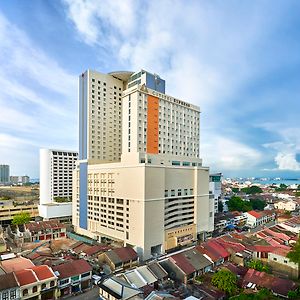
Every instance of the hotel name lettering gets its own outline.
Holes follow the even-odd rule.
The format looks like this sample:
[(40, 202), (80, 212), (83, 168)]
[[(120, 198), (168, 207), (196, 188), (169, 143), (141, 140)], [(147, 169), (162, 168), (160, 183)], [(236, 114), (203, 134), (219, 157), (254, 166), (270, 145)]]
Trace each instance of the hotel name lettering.
[(141, 86), (140, 89), (142, 91), (153, 95), (154, 96), (159, 97), (157, 98), (163, 99), (174, 102), (174, 103), (179, 104), (186, 107), (191, 107), (191, 105), (185, 102), (168, 96), (152, 90), (149, 91), (145, 86)]

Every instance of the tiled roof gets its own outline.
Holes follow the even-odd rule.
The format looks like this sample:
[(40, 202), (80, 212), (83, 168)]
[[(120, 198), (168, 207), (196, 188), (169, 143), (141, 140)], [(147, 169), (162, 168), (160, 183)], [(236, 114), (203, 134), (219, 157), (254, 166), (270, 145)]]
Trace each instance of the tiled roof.
[(65, 228), (66, 226), (58, 221), (59, 220), (50, 220), (48, 221), (32, 222), (25, 224), (25, 227), (31, 232), (36, 232), (34, 233), (48, 229), (56, 229)]
[(194, 248), (189, 250), (188, 250), (181, 253), (186, 259), (197, 271), (205, 269), (207, 267), (212, 265), (212, 262), (203, 255), (198, 251)]
[(258, 219), (262, 217), (263, 216), (259, 213), (253, 210), (249, 211), (247, 213), (254, 217)]
[(81, 260), (76, 260), (72, 261), (56, 266), (54, 266), (52, 267), (53, 271), (58, 271), (59, 275), (58, 276), (60, 279), (65, 278), (70, 278), (68, 277), (79, 275), (86, 272), (92, 271), (92, 267), (83, 259), (79, 259)]
[(230, 255), (230, 253), (222, 243), (224, 241), (220, 239), (215, 239), (217, 240), (211, 240), (207, 242), (208, 247), (215, 249), (220, 256), (224, 258), (224, 259), (229, 257)]
[(264, 272), (260, 272), (253, 269), (249, 269), (244, 278), (242, 284), (244, 288), (246, 287), (248, 283), (256, 284), (257, 286), (266, 288), (271, 290), (277, 294), (284, 296), (288, 296), (287, 295), (290, 290), (294, 290), (297, 288), (297, 284), (291, 280), (283, 279), (273, 276)]
[(197, 270), (193, 267), (193, 266), (185, 257), (181, 252), (170, 257), (170, 261), (174, 263), (176, 265), (187, 275), (191, 274)]
[(13, 272), (10, 273), (1, 275), (0, 276), (0, 291), (7, 289), (14, 288), (14, 287), (18, 287), (19, 285)]
[(91, 256), (99, 253), (100, 252), (104, 252), (109, 250), (110, 248), (109, 246), (103, 245), (95, 245), (91, 246), (84, 251), (87, 255)]
[(119, 257), (123, 262), (130, 261), (128, 260), (133, 260), (133, 261), (138, 259), (138, 256), (134, 249), (133, 249), (129, 247), (124, 247), (120, 248), (117, 248), (113, 250)]
[(24, 286), (30, 284), (34, 284), (32, 283), (38, 282), (38, 280), (33, 271), (34, 270), (28, 269), (23, 269), (25, 270), (16, 271), (15, 274), (19, 283), (20, 283), (20, 286)]
[(2, 264), (2, 268), (8, 273), (15, 271), (23, 270), (24, 269), (34, 267), (34, 265), (29, 259), (22, 257), (16, 257), (18, 258), (14, 258), (2, 261), (1, 264)]
[(38, 279), (42, 281), (48, 279), (57, 277), (55, 275), (49, 266), (45, 265), (40, 265), (42, 266), (36, 266), (32, 268), (31, 268), (35, 273)]

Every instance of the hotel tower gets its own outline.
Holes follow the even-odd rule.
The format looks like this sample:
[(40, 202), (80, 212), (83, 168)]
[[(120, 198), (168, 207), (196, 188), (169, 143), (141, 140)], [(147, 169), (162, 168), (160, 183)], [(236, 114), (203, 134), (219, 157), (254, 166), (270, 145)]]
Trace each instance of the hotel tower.
[(79, 130), (80, 136), (79, 161), (73, 177), (73, 222), (76, 232), (98, 240), (112, 239), (134, 247), (142, 259), (148, 259), (177, 247), (190, 244), (198, 238), (204, 239), (206, 234), (213, 231), (214, 209), (214, 200), (209, 198), (209, 169), (202, 166), (202, 161), (199, 157), (199, 125), (200, 109), (196, 106), (165, 94), (165, 81), (155, 74), (142, 70), (138, 72), (116, 72), (105, 74), (89, 70), (79, 76)]

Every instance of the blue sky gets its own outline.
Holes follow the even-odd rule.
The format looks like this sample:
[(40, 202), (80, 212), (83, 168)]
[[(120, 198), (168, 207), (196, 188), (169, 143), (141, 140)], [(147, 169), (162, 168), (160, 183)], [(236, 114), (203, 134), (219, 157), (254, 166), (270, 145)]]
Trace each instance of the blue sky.
[(28, 174), (34, 178), (39, 177), (39, 148), (44, 147), (70, 149), (77, 149), (78, 140), (77, 97), (78, 74), (89, 68), (104, 72), (116, 70), (137, 70), (142, 68), (157, 73), (166, 80), (167, 93), (201, 107), (201, 155), (205, 165), (211, 166), (211, 171), (222, 171), (227, 176), (276, 176), (300, 178), (300, 117), (300, 2), (295, 0), (261, 1), (157, 1), (125, 1), (119, 0), (109, 1), (67, 0), (59, 1), (41, 0), (23, 1), (0, 1), (0, 163), (10, 164), (12, 175)]

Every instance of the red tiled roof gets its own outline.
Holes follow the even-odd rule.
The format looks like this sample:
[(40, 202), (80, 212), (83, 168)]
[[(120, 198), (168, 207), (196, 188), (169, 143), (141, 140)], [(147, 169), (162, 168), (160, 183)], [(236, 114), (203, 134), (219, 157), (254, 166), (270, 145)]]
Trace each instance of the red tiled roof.
[(39, 280), (44, 280), (56, 277), (55, 275), (50, 268), (46, 265), (42, 265), (40, 266), (36, 266), (32, 268), (31, 268), (34, 272)]
[(32, 222), (25, 224), (25, 226), (29, 231), (33, 232), (37, 232), (42, 231), (46, 229), (55, 229), (66, 228), (66, 226), (59, 221), (57, 220), (50, 220), (48, 221)]
[(34, 267), (34, 265), (29, 259), (22, 257), (15, 257), (17, 258), (8, 259), (1, 262), (2, 266), (3, 269), (8, 273), (15, 271), (23, 270), (24, 269)]
[(92, 267), (83, 259), (79, 259), (81, 260), (76, 260), (72, 261), (56, 266), (54, 266), (52, 267), (53, 271), (58, 271), (59, 273), (59, 278), (67, 278), (91, 271), (92, 271)]
[(259, 213), (253, 210), (249, 211), (247, 213), (258, 219), (262, 217), (263, 216)]
[(281, 256), (286, 257), (286, 256), (290, 251), (290, 249), (278, 248), (276, 248), (274, 249), (270, 252)]
[(38, 282), (38, 279), (37, 279), (33, 270), (29, 269), (23, 269), (25, 270), (20, 270), (15, 272), (15, 274), (19, 283), (20, 283), (20, 286), (24, 286), (30, 284), (34, 284), (32, 283)]
[(290, 290), (294, 290), (297, 288), (297, 284), (291, 280), (283, 279), (273, 276), (264, 272), (260, 272), (253, 269), (249, 269), (245, 276), (243, 280), (242, 286), (245, 288), (249, 282), (253, 283), (260, 287), (263, 287), (271, 290), (280, 295), (287, 296), (287, 295)]
[(95, 245), (91, 246), (87, 249), (84, 251), (87, 255), (91, 256), (96, 254), (100, 252), (104, 252), (109, 250), (110, 248), (111, 250), (111, 247), (104, 245)]
[(197, 270), (189, 263), (189, 261), (180, 253), (179, 253), (170, 257), (170, 260), (178, 266), (184, 273), (188, 275), (191, 274)]
[(216, 262), (222, 258), (213, 248), (207, 246), (201, 245), (199, 245), (195, 247), (196, 250), (202, 254), (206, 254), (213, 262)]
[(133, 249), (129, 247), (123, 247), (121, 248), (117, 248), (113, 250), (117, 255), (119, 257), (121, 261), (126, 262), (132, 260), (134, 260), (133, 261), (138, 259), (138, 256), (134, 249)]
[(221, 244), (216, 240), (211, 240), (206, 243), (208, 246), (209, 247), (214, 249), (219, 255), (225, 259), (226, 258), (230, 256), (230, 253), (225, 249), (227, 248), (224, 248), (222, 244)]

